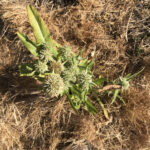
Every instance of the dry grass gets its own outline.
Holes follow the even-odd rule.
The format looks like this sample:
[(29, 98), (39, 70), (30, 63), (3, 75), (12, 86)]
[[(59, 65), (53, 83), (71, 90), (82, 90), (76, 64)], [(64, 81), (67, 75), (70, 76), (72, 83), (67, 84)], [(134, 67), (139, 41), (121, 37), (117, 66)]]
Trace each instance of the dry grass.
[(144, 72), (132, 82), (132, 88), (122, 94), (123, 97), (127, 103), (125, 106), (117, 101), (113, 106), (108, 105), (111, 101), (110, 97), (103, 97), (103, 101), (109, 113), (110, 119), (106, 120), (101, 109), (99, 107), (99, 112), (95, 118), (84, 110), (80, 110), (79, 114), (76, 114), (71, 108), (65, 97), (57, 99), (50, 99), (42, 94), (36, 93), (39, 83), (29, 78), (19, 77), (18, 70), (18, 64), (31, 61), (32, 57), (17, 38), (16, 33), (19, 30), (27, 34), (33, 39), (33, 36), (27, 18), (26, 7), (27, 1), (18, 0), (14, 2), (13, 0), (8, 1), (2, 0), (0, 3), (0, 34), (0, 149), (7, 150), (37, 149), (50, 150), (66, 150), (70, 150), (74, 148), (78, 145), (88, 144), (93, 150), (150, 150), (150, 97), (149, 93), (150, 85), (149, 76), (150, 61), (149, 53), (150, 49), (149, 44), (150, 27), (149, 25), (150, 5), (147, 0), (140, 1), (128, 0), (101, 0), (79, 0), (78, 3), (71, 1), (67, 3), (63, 1), (54, 3), (52, 1), (44, 0), (32, 1), (31, 3), (36, 6), (47, 25), (54, 39), (62, 45), (69, 45), (75, 52), (84, 49), (84, 55), (90, 59), (94, 55), (95, 62), (94, 67), (94, 72), (96, 76), (101, 75), (111, 80), (116, 78), (129, 72), (135, 72), (144, 66), (145, 68)]

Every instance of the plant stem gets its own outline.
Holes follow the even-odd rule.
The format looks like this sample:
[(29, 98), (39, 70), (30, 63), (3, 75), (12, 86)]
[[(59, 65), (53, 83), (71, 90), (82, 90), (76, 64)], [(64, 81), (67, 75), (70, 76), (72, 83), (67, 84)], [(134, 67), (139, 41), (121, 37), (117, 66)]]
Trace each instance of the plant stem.
[(104, 86), (103, 88), (98, 90), (99, 93), (110, 90), (117, 89), (121, 89), (121, 85), (106, 85), (108, 86)]

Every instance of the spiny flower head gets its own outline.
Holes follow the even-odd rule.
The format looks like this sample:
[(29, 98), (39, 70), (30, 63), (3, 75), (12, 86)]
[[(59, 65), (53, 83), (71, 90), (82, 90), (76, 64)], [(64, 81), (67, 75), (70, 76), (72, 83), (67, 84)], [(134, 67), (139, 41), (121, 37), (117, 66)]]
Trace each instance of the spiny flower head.
[(43, 85), (44, 92), (45, 90), (47, 94), (48, 92), (48, 96), (49, 95), (53, 97), (58, 96), (64, 92), (65, 86), (63, 80), (60, 76), (59, 74), (51, 73), (51, 74), (47, 76)]
[(40, 52), (39, 56), (40, 60), (42, 60), (46, 62), (50, 61), (54, 61), (53, 60), (52, 54), (51, 54), (49, 49), (45, 48), (47, 49), (42, 49)]
[(53, 71), (56, 73), (60, 74), (64, 69), (64, 68), (63, 64), (59, 61), (52, 61), (50, 64), (50, 69), (53, 73)]
[(63, 71), (61, 75), (64, 81), (66, 88), (69, 88), (71, 85), (71, 83), (75, 83), (76, 81), (76, 76), (74, 70), (71, 69), (67, 69)]
[(125, 78), (120, 78), (121, 84), (123, 89), (126, 90), (128, 89), (130, 85), (129, 81)]
[(64, 80), (64, 82), (67, 86), (71, 86), (70, 82), (71, 83), (75, 83), (76, 81), (76, 76), (78, 75), (79, 71), (79, 67), (75, 64), (73, 65), (69, 68), (67, 68), (61, 73), (63, 74), (61, 74)]
[(81, 72), (81, 73), (77, 75), (77, 83), (81, 85), (83, 89), (87, 89), (88, 90), (89, 89), (91, 84), (93, 83), (92, 80), (92, 75), (89, 73), (85, 71), (83, 72)]
[(48, 67), (46, 62), (43, 62), (39, 60), (35, 65), (36, 71), (41, 74), (46, 73), (44, 72), (48, 71)]

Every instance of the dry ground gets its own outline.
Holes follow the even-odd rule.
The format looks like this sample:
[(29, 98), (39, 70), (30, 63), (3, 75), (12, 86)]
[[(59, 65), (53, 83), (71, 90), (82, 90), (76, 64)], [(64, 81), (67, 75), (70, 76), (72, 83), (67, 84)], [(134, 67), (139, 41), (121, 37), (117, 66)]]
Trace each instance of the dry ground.
[[(0, 150), (67, 150), (67, 145), (77, 145), (85, 143), (93, 150), (150, 150), (150, 56), (150, 0), (67, 0), (58, 0), (54, 1), (50, 0), (1, 0), (0, 3)], [(18, 68), (19, 64), (32, 60), (31, 56), (15, 34), (18, 30), (27, 34), (33, 39), (32, 32), (27, 17), (26, 6), (27, 2), (33, 5), (38, 9), (49, 29), (53, 38), (59, 43), (63, 45), (69, 45), (75, 52), (85, 48), (85, 56), (90, 59), (93, 52), (95, 52), (94, 74), (97, 76), (101, 75), (111, 80), (115, 79), (128, 73), (135, 73), (143, 67), (146, 69), (131, 82), (131, 89), (121, 94), (126, 102), (126, 106), (117, 101), (115, 104), (110, 106), (111, 97), (102, 97), (102, 100), (109, 113), (109, 121), (104, 117), (103, 112), (98, 105), (99, 113), (94, 117), (83, 109), (77, 114), (72, 110), (66, 97), (55, 99), (51, 99), (41, 94), (37, 93), (38, 89), (38, 83), (32, 79), (23, 77), (19, 77)]]

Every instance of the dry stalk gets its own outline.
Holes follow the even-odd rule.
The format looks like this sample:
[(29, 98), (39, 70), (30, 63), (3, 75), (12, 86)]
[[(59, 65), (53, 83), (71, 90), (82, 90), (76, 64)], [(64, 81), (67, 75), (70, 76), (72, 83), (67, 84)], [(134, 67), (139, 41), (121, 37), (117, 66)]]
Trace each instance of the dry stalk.
[(103, 88), (98, 90), (99, 93), (110, 90), (119, 89), (121, 88), (121, 85), (108, 85), (104, 87)]

